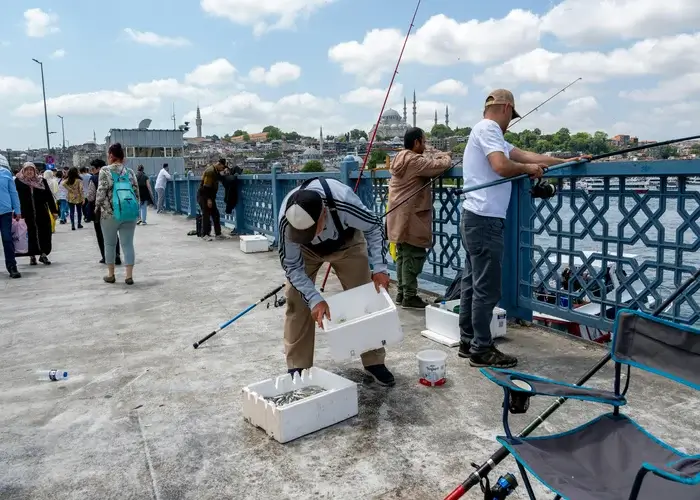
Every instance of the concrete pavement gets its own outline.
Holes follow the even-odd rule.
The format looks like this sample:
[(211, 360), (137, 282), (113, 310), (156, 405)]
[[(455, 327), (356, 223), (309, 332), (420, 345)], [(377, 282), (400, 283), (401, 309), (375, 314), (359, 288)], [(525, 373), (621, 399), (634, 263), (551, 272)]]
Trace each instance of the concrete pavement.
[[(61, 225), (54, 237), (53, 266), (28, 267), (28, 258), (20, 261), (21, 280), (0, 280), (0, 499), (136, 499), (176, 500), (255, 499), (440, 499), (471, 472), (470, 462), (482, 463), (498, 448), (493, 438), (501, 433), (501, 391), (449, 350), (447, 386), (433, 390), (418, 385), (415, 353), (424, 348), (442, 348), (419, 335), (424, 323), (422, 313), (401, 311), (405, 339), (402, 345), (389, 351), (387, 363), (397, 377), (397, 387), (386, 389), (364, 381), (359, 363), (336, 364), (330, 360), (322, 334), (317, 341), (316, 364), (360, 383), (360, 414), (353, 419), (282, 446), (242, 420), (240, 408), (241, 387), (285, 372), (282, 338), (283, 309), (259, 307), (195, 352), (192, 343), (284, 281), (276, 253), (251, 255), (240, 253), (237, 240), (204, 242), (186, 234), (195, 224), (181, 216), (150, 214), (149, 226), (137, 228), (136, 244), (137, 262), (134, 287), (125, 286), (121, 269), (116, 285), (105, 285), (91, 223), (78, 232)], [(700, 411), (697, 393), (633, 370), (629, 412), (660, 437), (696, 453)], [(502, 349), (519, 354), (522, 370), (573, 381), (605, 353), (602, 349), (533, 328), (511, 327)], [(595, 404), (569, 402), (541, 427), (545, 432), (559, 431), (584, 422), (609, 408)], [(512, 417), (513, 429), (520, 429), (552, 401), (547, 398), (536, 398), (527, 416)], [(38, 380), (37, 370), (68, 369), (69, 379), (60, 383)], [(594, 379), (593, 385), (612, 387), (610, 366)], [(496, 470), (499, 474), (517, 471), (510, 458)], [(328, 293), (340, 291), (338, 281), (331, 278)], [(523, 487), (511, 499), (526, 499)], [(475, 491), (465, 498), (484, 498)]]

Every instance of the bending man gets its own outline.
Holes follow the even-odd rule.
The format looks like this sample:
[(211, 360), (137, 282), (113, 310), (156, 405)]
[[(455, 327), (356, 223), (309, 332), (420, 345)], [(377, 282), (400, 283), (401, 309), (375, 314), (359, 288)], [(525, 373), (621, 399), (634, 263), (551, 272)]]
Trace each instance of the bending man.
[[(281, 263), (288, 279), (286, 290), (287, 305), (284, 329), (285, 351), (290, 374), (313, 366), (315, 333), (315, 323), (322, 327), (323, 317), (331, 318), (332, 311), (315, 287), (316, 274), (324, 262), (329, 262), (345, 290), (373, 282), (379, 292), (380, 286), (388, 290), (389, 282), (385, 251), (385, 237), (380, 219), (366, 208), (350, 187), (334, 179), (310, 179), (287, 195), (282, 204), (279, 216), (279, 248)], [(391, 386), (395, 383), (393, 375), (385, 366), (385, 352), (383, 348), (361, 354), (365, 371), (381, 385)]]

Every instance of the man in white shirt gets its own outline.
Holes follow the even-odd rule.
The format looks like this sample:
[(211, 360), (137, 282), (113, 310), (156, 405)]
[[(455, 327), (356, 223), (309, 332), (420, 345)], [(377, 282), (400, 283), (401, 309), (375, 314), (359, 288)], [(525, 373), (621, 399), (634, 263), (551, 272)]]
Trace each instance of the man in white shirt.
[[(517, 365), (517, 358), (501, 352), (495, 348), (490, 330), (493, 311), (501, 297), (502, 264), (504, 248), (504, 225), (511, 195), (511, 182), (466, 193), (462, 208), (460, 227), (462, 241), (467, 255), (461, 285), (460, 321), (461, 341), (459, 356), (470, 359), (470, 366), (508, 368)], [(504, 178), (525, 174), (533, 178), (541, 177), (547, 167), (573, 160), (565, 160), (520, 150), (507, 142), (503, 136), (511, 120), (520, 117), (515, 108), (513, 93), (504, 89), (499, 89), (490, 93), (485, 102), (484, 118), (472, 128), (464, 153), (463, 168), (464, 188), (473, 187)]]
[(164, 211), (165, 193), (166, 187), (168, 181), (172, 181), (172, 177), (168, 170), (169, 167), (168, 163), (164, 163), (162, 168), (157, 177), (155, 187), (157, 195), (157, 213), (161, 213)]

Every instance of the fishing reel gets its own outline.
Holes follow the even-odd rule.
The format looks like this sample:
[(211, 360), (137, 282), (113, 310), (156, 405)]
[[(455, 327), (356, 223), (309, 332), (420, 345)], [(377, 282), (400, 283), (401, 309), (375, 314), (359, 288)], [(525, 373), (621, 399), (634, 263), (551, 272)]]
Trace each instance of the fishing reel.
[[(278, 298), (278, 294), (274, 294), (273, 307), (277, 308), (284, 306), (286, 303), (286, 298), (284, 297)], [(271, 308), (270, 307), (270, 302), (268, 302), (267, 305), (267, 309)]]
[[(492, 487), (487, 476), (482, 478), (479, 483), (481, 490), (484, 495), (484, 500), (505, 500), (508, 496), (514, 492), (518, 485), (518, 483), (514, 475), (509, 473), (499, 477), (499, 478)], [(476, 464), (472, 462), (472, 466), (477, 469), (480, 467)]]
[(536, 198), (547, 199), (555, 196), (557, 192), (556, 186), (550, 183), (544, 179), (540, 178), (533, 182), (530, 191), (531, 197)]

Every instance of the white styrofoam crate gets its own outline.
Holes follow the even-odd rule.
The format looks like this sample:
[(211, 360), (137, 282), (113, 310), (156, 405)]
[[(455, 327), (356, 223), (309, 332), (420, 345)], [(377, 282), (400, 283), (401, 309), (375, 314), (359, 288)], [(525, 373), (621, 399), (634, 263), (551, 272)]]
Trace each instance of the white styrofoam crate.
[[(426, 330), (422, 331), (422, 335), (430, 339), (447, 346), (452, 347), (459, 345), (460, 341), (459, 314), (452, 312), (452, 309), (460, 303), (460, 300), (446, 301), (447, 310), (437, 306), (430, 305), (425, 309), (426, 319)], [(505, 310), (495, 306), (493, 311), (493, 315), (490, 327), (491, 333), (494, 339), (506, 336), (507, 315)]]
[(268, 252), (270, 245), (269, 241), (266, 236), (260, 235), (240, 235), (240, 250), (245, 253)]
[(326, 299), (330, 309), (331, 321), (325, 318), (323, 322), (324, 330), (328, 337), (331, 355), (335, 361), (342, 361), (357, 358), (364, 352), (399, 343), (403, 340), (403, 334), (396, 306), (385, 289), (381, 288), (378, 294), (373, 283), (369, 283), (340, 293)]
[[(358, 396), (356, 383), (317, 367), (302, 371), (301, 376), (296, 372), (293, 378), (287, 374), (255, 383), (243, 388), (243, 415), (246, 420), (263, 430), (280, 443), (285, 443), (335, 424), (358, 414)], [(264, 399), (312, 385), (324, 388), (324, 392), (305, 398), (290, 404), (278, 407)]]

